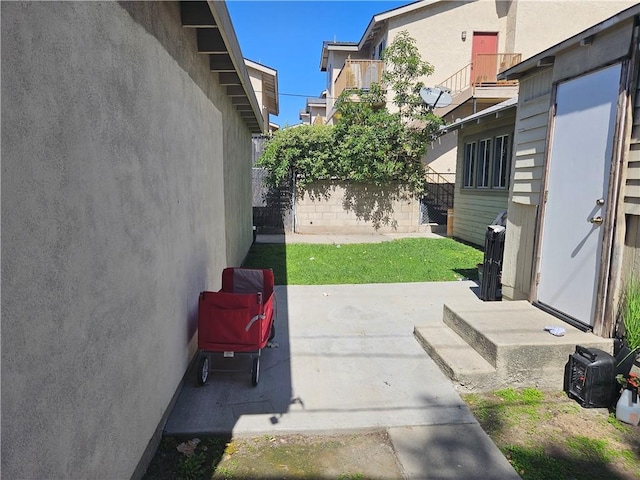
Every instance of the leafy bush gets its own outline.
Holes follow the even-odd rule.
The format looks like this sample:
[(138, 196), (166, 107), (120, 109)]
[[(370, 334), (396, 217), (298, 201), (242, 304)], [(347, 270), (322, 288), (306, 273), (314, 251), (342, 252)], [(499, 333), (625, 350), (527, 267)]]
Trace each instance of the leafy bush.
[[(428, 143), (437, 136), (442, 120), (433, 114), (420, 99), (419, 91), (423, 84), (418, 80), (432, 72), (433, 68), (421, 59), (414, 40), (405, 32), (400, 32), (383, 54), (386, 67), (381, 84), (372, 84), (368, 90), (354, 89), (345, 90), (335, 104), (337, 122), (335, 126), (301, 126), (277, 131), (268, 142), (257, 164), (268, 170), (267, 182), (276, 188), (291, 174), (295, 175), (298, 193), (310, 184), (322, 180), (331, 179), (353, 183), (385, 186), (395, 182), (404, 185), (409, 193), (416, 196), (422, 193), (424, 188), (424, 167), (422, 160)], [(382, 106), (386, 97), (386, 87), (395, 92), (394, 102), (399, 111), (392, 113)]]
[(328, 178), (335, 174), (333, 164), (335, 160), (333, 153), (333, 127), (321, 125), (304, 126), (279, 130), (269, 139), (263, 152), (256, 164), (266, 169), (268, 173), (267, 182), (274, 187), (280, 186), (288, 177), (292, 173), (298, 175), (298, 184), (300, 188), (319, 179)]
[(334, 129), (335, 153), (339, 170), (336, 173), (338, 178), (358, 183), (368, 183), (380, 186), (396, 182), (406, 185), (415, 194), (421, 193), (424, 183), (424, 169), (421, 159), (426, 148), (426, 142), (418, 140), (414, 134), (408, 132), (399, 114), (392, 114), (384, 110), (375, 110), (370, 108), (367, 112), (357, 112), (357, 122), (349, 115), (344, 115)]

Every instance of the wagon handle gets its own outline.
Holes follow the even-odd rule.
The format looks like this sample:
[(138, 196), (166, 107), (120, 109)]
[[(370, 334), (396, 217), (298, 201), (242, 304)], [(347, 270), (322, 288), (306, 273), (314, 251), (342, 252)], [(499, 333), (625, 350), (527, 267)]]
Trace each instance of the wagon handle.
[(261, 320), (265, 318), (265, 315), (263, 314), (259, 314), (251, 318), (251, 319), (245, 328), (245, 331), (249, 332), (248, 331), (251, 327), (257, 320)]

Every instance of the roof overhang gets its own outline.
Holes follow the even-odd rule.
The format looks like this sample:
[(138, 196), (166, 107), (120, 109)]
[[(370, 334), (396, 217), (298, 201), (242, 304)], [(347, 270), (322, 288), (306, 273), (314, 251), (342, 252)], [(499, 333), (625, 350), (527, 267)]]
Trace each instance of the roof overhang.
[(421, 0), (374, 15), (371, 19), (359, 42), (323, 42), (320, 70), (325, 72), (327, 67), (328, 53), (330, 50), (356, 52), (365, 48), (378, 34), (385, 26), (388, 19), (412, 12), (430, 5), (441, 2), (446, 0)]
[(498, 75), (498, 79), (503, 80), (513, 80), (518, 79), (540, 68), (548, 67), (553, 65), (555, 60), (555, 56), (564, 51), (577, 45), (586, 46), (590, 45), (598, 34), (620, 23), (640, 14), (640, 4), (636, 4), (581, 32), (531, 57), (508, 69)]
[(446, 0), (418, 0), (403, 6), (399, 7), (374, 15), (372, 21), (380, 21), (384, 20), (405, 14), (410, 13), (414, 11), (433, 4), (441, 2)]
[(326, 99), (324, 98), (307, 98), (306, 103), (307, 107), (312, 107), (310, 106), (317, 107), (326, 107)]
[(505, 101), (485, 109), (461, 119), (459, 119), (452, 123), (441, 127), (440, 129), (444, 134), (454, 130), (461, 129), (466, 125), (474, 123), (481, 123), (490, 119), (502, 117), (509, 113), (517, 108), (518, 97), (516, 96)]
[(226, 88), (226, 92), (236, 107), (239, 115), (252, 133), (261, 133), (265, 128), (260, 107), (253, 89), (235, 32), (225, 2), (210, 0), (206, 1), (180, 1), (182, 27), (196, 29), (198, 53), (209, 56), (210, 70), (222, 77), (220, 84)]
[(359, 43), (359, 49), (362, 49), (376, 37), (379, 32), (384, 26), (389, 19), (415, 11), (430, 5), (444, 1), (445, 0), (421, 0), (377, 14), (373, 16)]
[(320, 71), (326, 71), (328, 61), (329, 51), (338, 51), (355, 52), (359, 51), (358, 43), (352, 42), (337, 42), (323, 41), (320, 66)]
[(262, 83), (267, 102), (266, 106), (270, 114), (277, 116), (279, 113), (279, 103), (277, 70), (271, 68), (256, 62), (246, 59), (245, 58), (245, 63), (248, 68), (253, 69), (261, 73)]

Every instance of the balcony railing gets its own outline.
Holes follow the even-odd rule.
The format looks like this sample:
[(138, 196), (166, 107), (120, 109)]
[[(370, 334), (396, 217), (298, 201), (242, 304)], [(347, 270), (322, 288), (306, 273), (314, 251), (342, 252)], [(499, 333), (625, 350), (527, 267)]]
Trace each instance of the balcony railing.
[[(476, 54), (474, 62), (468, 64), (439, 85), (450, 90), (452, 97), (471, 88), (486, 86), (507, 86), (516, 85), (518, 81), (497, 81), (497, 74), (515, 65), (521, 61), (521, 53), (498, 53), (496, 54)], [(372, 83), (381, 81), (385, 63), (379, 60), (355, 60), (348, 58), (335, 80), (333, 95), (336, 99), (345, 89), (369, 89)]]
[(477, 54), (474, 61), (464, 67), (440, 84), (442, 86), (450, 90), (452, 96), (471, 88), (480, 86), (497, 85), (512, 85), (517, 84), (517, 81), (498, 81), (496, 76), (500, 73), (515, 65), (521, 61), (521, 54), (511, 53), (499, 53), (497, 54)]
[(337, 98), (345, 89), (369, 89), (372, 83), (378, 83), (381, 81), (384, 68), (383, 62), (379, 60), (357, 60), (347, 59), (344, 66), (339, 73), (334, 83), (334, 96)]

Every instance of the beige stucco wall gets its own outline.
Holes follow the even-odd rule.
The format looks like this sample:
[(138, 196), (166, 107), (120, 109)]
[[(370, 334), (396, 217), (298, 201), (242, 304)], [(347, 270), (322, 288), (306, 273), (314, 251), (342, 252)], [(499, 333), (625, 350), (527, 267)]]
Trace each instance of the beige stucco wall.
[[(458, 131), (453, 131), (434, 139), (427, 147), (425, 155), (423, 159), (424, 164), (429, 167), (434, 171), (441, 174), (451, 174), (455, 175), (456, 170), (457, 150), (457, 145)], [(453, 180), (453, 176), (446, 175), (446, 178)]]
[(509, 13), (509, 25), (515, 25), (513, 39), (512, 51), (522, 53), (524, 60), (576, 34), (637, 3), (637, 0), (585, 0), (527, 1), (521, 0), (513, 3)]
[[(471, 62), (471, 54), (473, 31), (503, 32), (506, 27), (506, 16), (499, 18), (496, 12), (495, 2), (480, 1), (476, 2), (454, 1), (436, 2), (431, 6), (389, 19), (388, 36), (388, 44), (392, 43), (395, 37), (400, 31), (405, 30), (414, 38), (423, 60), (427, 61), (434, 66), (434, 74), (424, 80), (427, 86), (437, 85)], [(498, 51), (504, 51), (504, 36), (499, 35)], [(466, 42), (461, 39), (461, 32), (466, 30), (467, 34)]]
[(324, 124), (326, 119), (326, 107), (319, 107), (311, 106), (309, 110), (310, 118), (310, 124)]
[[(437, 2), (424, 8), (389, 19), (388, 34), (388, 43), (392, 42), (399, 31), (406, 30), (414, 38), (423, 58), (435, 67), (435, 71), (425, 84), (437, 85), (471, 62), (471, 55), (473, 32), (498, 32), (498, 52), (522, 53), (523, 60), (545, 49), (636, 3), (632, 0), (623, 1), (613, 0), (580, 1), (576, 0), (538, 1), (523, 0), (510, 2), (506, 1), (500, 2), (483, 0), (475, 2), (455, 1)], [(466, 41), (461, 40), (462, 31), (467, 31)]]
[(395, 194), (403, 190), (396, 186), (385, 188), (368, 185), (348, 185), (325, 181), (311, 186), (301, 195), (296, 198), (294, 210), (295, 220), (295, 232), (303, 234), (351, 234), (420, 232), (419, 219), (420, 208), (418, 200), (411, 198), (390, 199), (389, 193)]
[(180, 383), (195, 349), (197, 298), (201, 290), (219, 288), (221, 268), (240, 263), (251, 243), (251, 135), (210, 71), (206, 56), (198, 55), (195, 30), (181, 28), (179, 3), (2, 2), (2, 401), (2, 477), (8, 479), (41, 478), (130, 478)]

